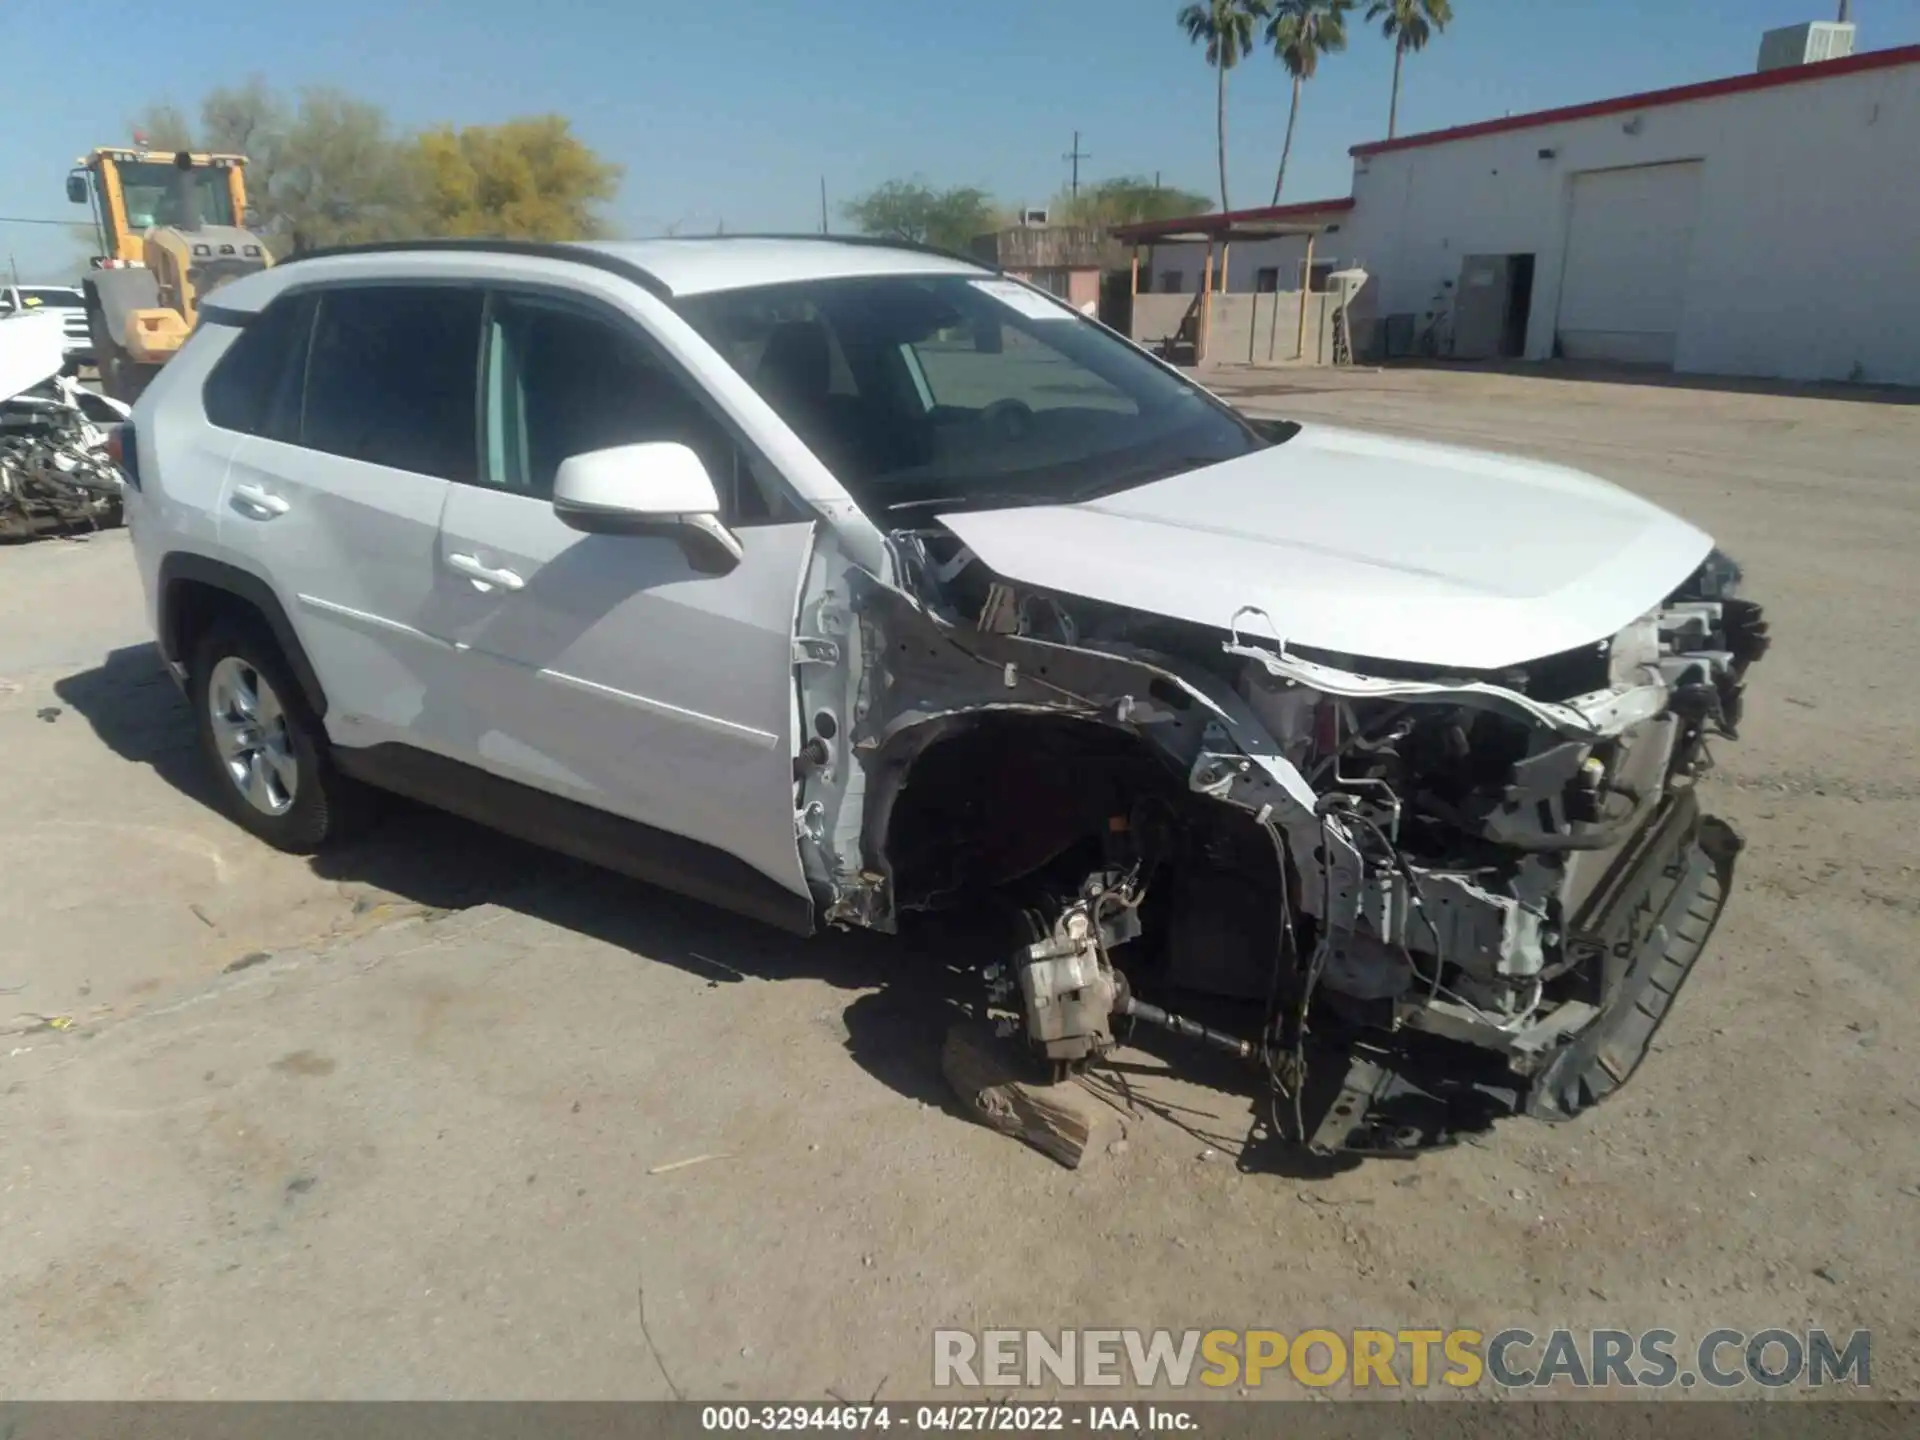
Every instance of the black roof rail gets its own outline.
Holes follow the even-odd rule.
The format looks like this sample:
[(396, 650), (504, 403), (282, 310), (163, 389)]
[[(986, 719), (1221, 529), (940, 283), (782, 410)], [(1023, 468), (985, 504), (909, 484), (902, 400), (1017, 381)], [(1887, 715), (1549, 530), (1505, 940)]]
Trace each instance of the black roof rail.
[(632, 280), (661, 300), (672, 300), (672, 291), (659, 277), (634, 262), (584, 243), (529, 241), (478, 237), (474, 238), (437, 238), (368, 242), (316, 248), (296, 253), (279, 262), (282, 266), (307, 260), (350, 255), (437, 252), (499, 253), (560, 260), (591, 266)]
[[(432, 238), (367, 242), (316, 248), (290, 255), (278, 263), (283, 266), (307, 260), (349, 255), (454, 252), (512, 254), (584, 264), (630, 279), (662, 300), (671, 301), (674, 293), (664, 281), (641, 265), (588, 243), (530, 241), (501, 238), (475, 237), (471, 238)], [(738, 239), (826, 243), (916, 252), (966, 264), (995, 273), (1005, 273), (997, 263), (923, 242), (866, 235), (761, 232), (710, 236), (660, 237), (647, 243), (697, 243)]]

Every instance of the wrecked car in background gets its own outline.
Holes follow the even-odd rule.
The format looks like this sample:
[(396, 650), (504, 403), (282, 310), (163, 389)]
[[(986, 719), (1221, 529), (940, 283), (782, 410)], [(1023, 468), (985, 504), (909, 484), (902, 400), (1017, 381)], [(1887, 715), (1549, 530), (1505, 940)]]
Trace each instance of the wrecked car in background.
[(1747, 669), (1767, 648), (1765, 621), (1708, 535), (1621, 488), (1566, 468), (1311, 425), (1255, 421), (1041, 291), (957, 259), (898, 245), (746, 238), (575, 246), (406, 245), (303, 258), (234, 283), (141, 404), (130, 504), (160, 647), (189, 693), (229, 814), (273, 844), (310, 849), (337, 834), (351, 783), (372, 782), (803, 932), (824, 924), (894, 931), (910, 911), (1005, 917), (1004, 935), (982, 959), (982, 1003), (1061, 1074), (1097, 1061), (1143, 1024), (1221, 1048), (1261, 1067), (1275, 1133), (1325, 1152), (1407, 1153), (1513, 1113), (1565, 1118), (1607, 1096), (1635, 1070), (1724, 908), (1739, 840), (1698, 802), (1712, 741), (1738, 735)]
[(113, 428), (128, 417), (129, 407), (87, 390), (65, 373), (69, 366), (63, 315), (54, 309), (27, 310), (0, 318), (0, 537), (18, 537), (74, 527), (98, 528), (118, 523), (121, 511), (121, 475), (110, 451)]

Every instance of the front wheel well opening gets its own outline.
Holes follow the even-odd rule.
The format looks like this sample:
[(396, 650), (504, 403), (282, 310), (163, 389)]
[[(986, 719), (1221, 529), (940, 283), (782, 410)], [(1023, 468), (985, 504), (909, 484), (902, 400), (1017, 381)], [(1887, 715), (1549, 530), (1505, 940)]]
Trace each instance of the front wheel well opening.
[(986, 714), (939, 734), (910, 755), (878, 841), (900, 910), (1045, 910), (1076, 895), (1083, 881), (1096, 872), (1136, 873), (1147, 893), (1140, 911), (1145, 933), (1114, 956), (1136, 981), (1250, 999), (1269, 994), (1281, 925), (1276, 847), (1267, 829), (1244, 811), (1192, 793), (1183, 775), (1137, 732), (1066, 717)]

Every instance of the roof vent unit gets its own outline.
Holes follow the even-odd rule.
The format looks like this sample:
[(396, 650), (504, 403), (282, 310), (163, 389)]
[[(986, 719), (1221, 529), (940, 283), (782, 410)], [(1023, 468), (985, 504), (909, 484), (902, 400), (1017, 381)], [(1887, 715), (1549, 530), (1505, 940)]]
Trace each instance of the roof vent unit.
[(1809, 22), (1768, 31), (1763, 35), (1758, 58), (1758, 70), (1763, 72), (1844, 58), (1854, 53), (1857, 26), (1849, 23)]
[(1044, 207), (1031, 207), (1022, 210), (1020, 220), (1021, 225), (1027, 227), (1046, 227), (1050, 222), (1050, 211)]

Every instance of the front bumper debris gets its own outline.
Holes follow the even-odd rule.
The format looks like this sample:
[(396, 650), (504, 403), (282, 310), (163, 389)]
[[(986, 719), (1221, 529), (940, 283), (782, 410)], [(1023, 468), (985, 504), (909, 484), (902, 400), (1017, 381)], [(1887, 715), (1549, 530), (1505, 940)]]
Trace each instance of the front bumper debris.
[(1419, 1037), (1355, 1045), (1336, 1092), (1316, 1100), (1322, 1116), (1308, 1138), (1314, 1152), (1401, 1156), (1450, 1144), (1512, 1113), (1553, 1121), (1572, 1119), (1610, 1096), (1636, 1072), (1725, 909), (1742, 840), (1724, 821), (1700, 813), (1696, 796), (1689, 790), (1676, 794), (1630, 846), (1574, 928), (1569, 948), (1580, 947), (1604, 981), (1599, 1013), (1562, 1047), (1543, 1054), (1530, 1077), (1504, 1069), (1464, 1067), (1458, 1048), (1439, 1052)]

